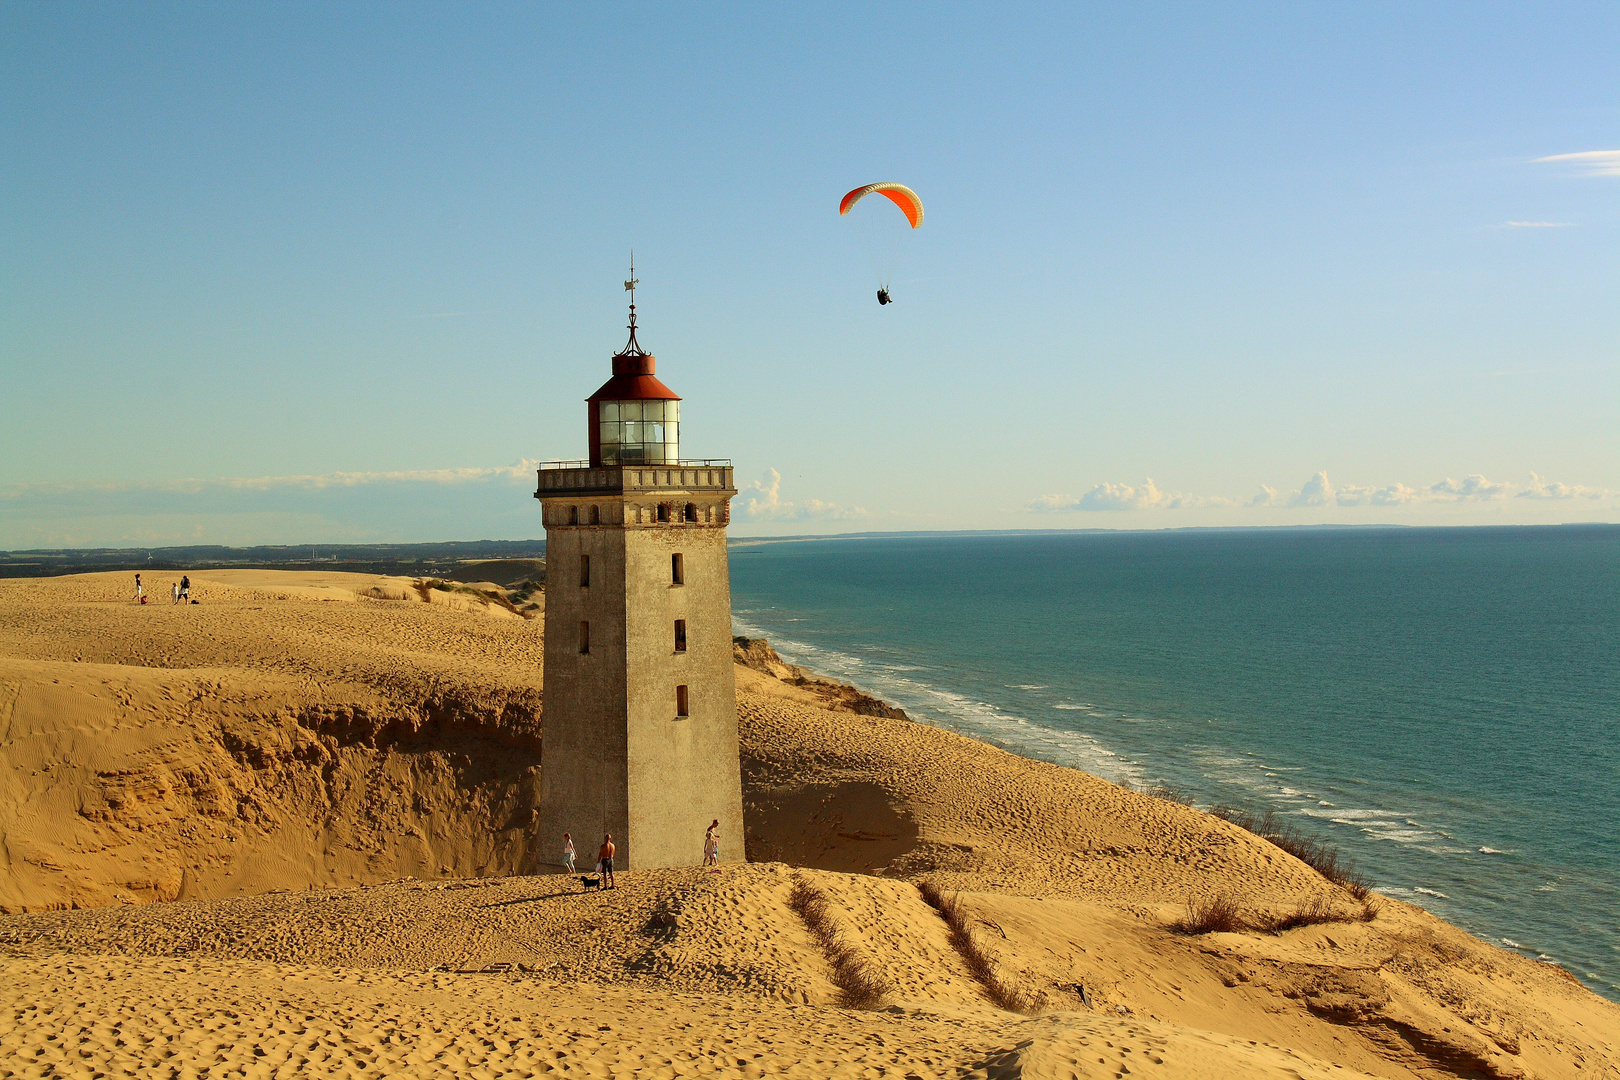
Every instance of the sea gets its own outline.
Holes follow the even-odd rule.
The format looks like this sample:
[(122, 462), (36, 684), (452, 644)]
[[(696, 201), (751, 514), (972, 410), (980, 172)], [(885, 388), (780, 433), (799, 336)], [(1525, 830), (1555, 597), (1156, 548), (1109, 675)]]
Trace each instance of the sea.
[(1620, 1001), (1620, 525), (1508, 528), (1362, 528), (933, 534), (732, 542), (731, 575), (735, 631), (767, 638), (784, 658), (858, 685), (926, 722), (1138, 788), (1176, 787), (1200, 804), (1274, 811), (1348, 855), (1389, 896), (1417, 904), (1505, 949), (1563, 965), (1599, 994)]

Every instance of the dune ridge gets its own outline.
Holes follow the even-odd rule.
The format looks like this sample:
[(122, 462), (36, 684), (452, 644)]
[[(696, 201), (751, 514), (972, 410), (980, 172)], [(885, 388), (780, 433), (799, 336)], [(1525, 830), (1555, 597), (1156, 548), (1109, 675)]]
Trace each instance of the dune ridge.
[[(582, 894), (550, 866), (557, 844), (532, 814), (543, 726), (541, 624), (497, 605), (426, 603), (413, 582), (357, 576), (223, 570), (192, 575), (197, 606), (131, 605), (126, 573), (0, 583), (0, 904), (0, 1075), (232, 1068), (356, 1074), (764, 1075), (1023, 1076), (1619, 1076), (1620, 1011), (1561, 971), (1487, 945), (1417, 908), (1388, 899), (1368, 922), (1359, 901), (1271, 843), (1205, 813), (888, 714), (859, 711), (857, 699), (802, 672), (773, 672), (761, 649), (737, 673), (750, 864), (624, 873), (618, 892)], [(1277, 932), (1177, 933), (1191, 902), (1228, 896), (1256, 927), (1313, 904), (1330, 920)], [(851, 971), (878, 988), (867, 1009), (846, 1009)]]

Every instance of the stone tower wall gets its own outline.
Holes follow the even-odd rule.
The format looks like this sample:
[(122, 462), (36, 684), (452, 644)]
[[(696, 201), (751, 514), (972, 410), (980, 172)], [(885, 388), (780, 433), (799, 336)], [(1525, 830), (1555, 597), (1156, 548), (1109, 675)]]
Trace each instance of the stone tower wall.
[[(731, 470), (595, 468), (540, 475), (547, 540), (545, 696), (541, 816), (560, 850), (562, 831), (573, 833), (582, 869), (591, 867), (604, 831), (614, 833), (619, 869), (696, 865), (701, 861), (703, 833), (712, 819), (721, 819), (721, 859), (742, 861), (744, 836), (731, 643), (729, 572), (726, 541)], [(579, 653), (581, 621), (590, 623), (590, 654)], [(580, 585), (580, 556), (591, 555), (590, 585)], [(687, 716), (677, 716), (677, 686), (687, 686)], [(686, 650), (676, 650), (676, 619), (686, 622)], [(683, 582), (673, 582), (671, 555), (682, 555)]]
[[(573, 834), (580, 868), (590, 869), (604, 833), (612, 833), (618, 842), (626, 835), (628, 824), (627, 692), (624, 591), (611, 583), (623, 581), (625, 533), (619, 528), (547, 527), (547, 574), (544, 651), (544, 702), (542, 756), (542, 821), (560, 854), (563, 831)], [(586, 589), (578, 586), (580, 554), (591, 555), (592, 585)], [(579, 625), (589, 621), (591, 654), (579, 653)]]
[[(712, 819), (721, 819), (721, 856), (730, 861), (741, 861), (743, 830), (731, 636), (728, 561), (724, 529), (710, 525), (669, 528), (633, 528), (626, 535), (627, 581), (633, 615), (626, 628), (629, 656), (628, 791), (637, 866), (689, 865), (701, 862), (703, 834)], [(675, 686), (688, 686), (688, 717), (676, 717)], [(685, 585), (671, 584), (671, 554), (682, 554)], [(674, 652), (674, 622), (686, 620), (686, 652)]]

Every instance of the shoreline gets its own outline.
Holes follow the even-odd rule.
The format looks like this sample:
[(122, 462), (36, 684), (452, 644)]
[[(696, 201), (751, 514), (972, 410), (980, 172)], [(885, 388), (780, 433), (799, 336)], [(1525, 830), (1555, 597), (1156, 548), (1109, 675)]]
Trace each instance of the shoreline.
[[(864, 711), (839, 707), (839, 692), (874, 702), (910, 721), (952, 732), (1029, 760), (1075, 769), (1129, 791), (1173, 800), (1205, 814), (1236, 810), (1252, 820), (1274, 811), (1291, 818), (1293, 812), (1259, 800), (1260, 812), (1244, 805), (1202, 801), (1197, 794), (1162, 780), (1154, 783), (1141, 775), (1111, 776), (1056, 754), (1040, 755), (1016, 742), (1000, 739), (973, 722), (958, 724), (929, 715), (927, 707), (912, 706), (912, 712), (882, 696), (879, 690), (778, 654), (769, 636), (739, 639), (761, 645), (779, 670), (737, 657), (738, 662), (789, 684), (802, 686), (825, 695), (826, 707), (841, 711)], [(1435, 888), (1374, 881), (1370, 888), (1378, 895), (1413, 905), (1508, 953), (1559, 969), (1597, 995), (1620, 1004), (1620, 986), (1611, 986), (1595, 973), (1584, 973), (1545, 949), (1523, 943), (1539, 936), (1531, 927), (1514, 926), (1502, 934), (1476, 924), (1467, 911), (1446, 911), (1442, 908), (1457, 903), (1452, 896)], [(1321, 816), (1305, 814), (1306, 824), (1300, 835), (1331, 849), (1341, 848), (1329, 832), (1310, 826)], [(739, 621), (752, 634), (766, 634), (765, 629), (747, 621)], [(1120, 762), (1132, 763), (1130, 758), (1102, 749)], [(1481, 849), (1479, 853), (1497, 856), (1507, 853), (1493, 849)], [(790, 654), (802, 648), (802, 643), (789, 644)], [(809, 647), (820, 654), (827, 651), (818, 646)]]

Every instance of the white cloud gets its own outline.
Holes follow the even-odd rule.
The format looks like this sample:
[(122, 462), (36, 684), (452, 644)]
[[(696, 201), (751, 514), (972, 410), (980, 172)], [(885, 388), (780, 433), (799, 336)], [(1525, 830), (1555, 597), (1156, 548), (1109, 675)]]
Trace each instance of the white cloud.
[[(1401, 505), (1421, 498), (1420, 493), (1399, 483), (1379, 487), (1355, 485), (1334, 486), (1325, 471), (1318, 471), (1303, 484), (1301, 488), (1287, 499), (1285, 505), (1292, 508), (1308, 507), (1377, 505), (1382, 506)], [(1269, 505), (1275, 505), (1275, 495)]]
[(1531, 473), (1531, 483), (1523, 488), (1507, 482), (1494, 482), (1479, 474), (1472, 474), (1459, 481), (1447, 478), (1429, 486), (1426, 490), (1415, 489), (1398, 482), (1383, 486), (1335, 485), (1324, 471), (1318, 471), (1287, 499), (1279, 498), (1276, 489), (1262, 484), (1260, 493), (1243, 505), (1250, 507), (1318, 508), (1328, 506), (1401, 506), (1423, 503), (1451, 503), (1467, 501), (1495, 501), (1511, 496), (1542, 499), (1606, 498), (1616, 493), (1605, 489), (1543, 481), (1537, 474)]
[(1385, 506), (1401, 505), (1421, 499), (1421, 493), (1400, 483), (1396, 483), (1381, 488), (1351, 485), (1343, 486), (1336, 491), (1334, 497), (1337, 504), (1342, 506), (1375, 505)]
[(123, 482), (111, 481), (20, 483), (0, 486), (0, 548), (111, 546), (158, 546), (189, 543), (258, 544), (325, 542), (409, 542), (435, 540), (537, 538), (543, 531), (533, 498), (536, 462), (520, 461), (506, 466)]
[(1217, 497), (1205, 497), (1163, 492), (1150, 477), (1139, 485), (1099, 483), (1079, 497), (1060, 494), (1050, 494), (1031, 501), (1026, 509), (1038, 512), (1139, 510), (1146, 509), (1179, 509), (1236, 505), (1233, 500)]
[(1443, 499), (1466, 500), (1489, 500), (1501, 498), (1511, 493), (1512, 484), (1492, 482), (1478, 474), (1470, 474), (1460, 483), (1448, 478), (1432, 485), (1429, 490), (1432, 495)]
[(1515, 221), (1511, 220), (1503, 223), (1501, 227), (1508, 228), (1530, 228), (1537, 229), (1570, 227), (1572, 223), (1543, 221)]
[(1577, 167), (1584, 175), (1620, 176), (1620, 150), (1596, 150), (1575, 153), (1547, 156), (1534, 159), (1535, 163), (1553, 163)]
[(81, 493), (105, 493), (139, 491), (162, 493), (197, 494), (212, 490), (267, 491), (286, 489), (317, 490), (389, 483), (427, 483), (445, 485), (473, 483), (512, 478), (527, 480), (534, 475), (538, 462), (523, 459), (510, 466), (453, 468), (429, 470), (405, 470), (252, 477), (188, 478), (143, 482), (98, 481), (17, 483), (0, 486), (0, 498), (20, 498)]
[(1515, 492), (1517, 496), (1523, 498), (1548, 499), (1566, 499), (1579, 498), (1598, 499), (1610, 494), (1606, 490), (1556, 482), (1546, 483), (1536, 473), (1531, 472), (1531, 485)]
[(1288, 507), (1317, 507), (1326, 505), (1334, 499), (1335, 490), (1325, 471), (1319, 471), (1307, 480), (1299, 491), (1289, 498), (1287, 503)]
[(847, 507), (817, 499), (809, 499), (801, 506), (781, 498), (781, 475), (776, 469), (770, 467), (765, 473), (761, 481), (752, 482), (739, 492), (736, 501), (739, 512), (751, 520), (791, 521), (817, 519), (826, 520), (848, 520), (865, 516), (867, 512), (860, 507)]

